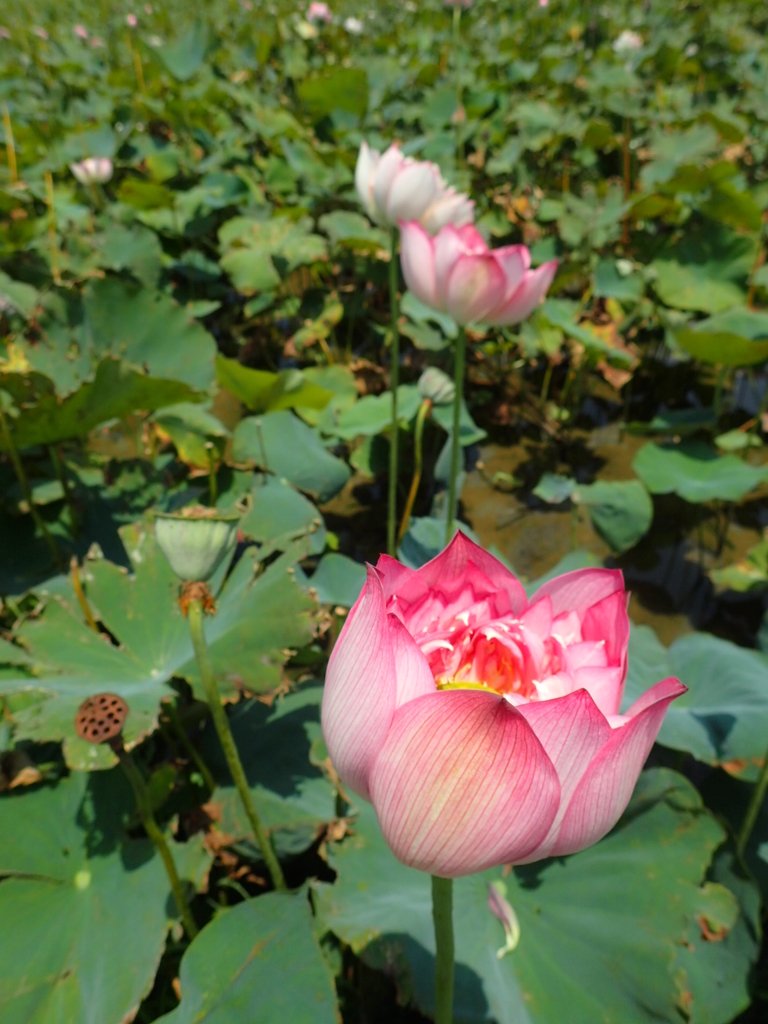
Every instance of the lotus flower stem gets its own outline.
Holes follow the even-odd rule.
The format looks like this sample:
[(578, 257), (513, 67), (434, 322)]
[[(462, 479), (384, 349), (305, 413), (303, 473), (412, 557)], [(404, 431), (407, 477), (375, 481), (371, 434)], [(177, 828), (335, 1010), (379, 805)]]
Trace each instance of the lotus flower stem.
[(70, 576), (74, 593), (86, 623), (94, 632), (99, 633), (99, 627), (88, 600), (82, 584), (77, 556), (73, 555), (70, 559)]
[(398, 456), (398, 425), (399, 421), (398, 406), (399, 370), (400, 353), (398, 316), (399, 318), (397, 259), (398, 231), (394, 228), (391, 233), (389, 273), (390, 321), (390, 369), (391, 415), (388, 489), (387, 524), (387, 552), (394, 557), (396, 553), (397, 492), (399, 463)]
[(134, 70), (139, 94), (143, 97), (146, 95), (146, 86), (141, 55), (138, 50), (134, 45), (133, 41), (129, 32), (128, 37), (128, 46)]
[(63, 567), (64, 560), (55, 540), (35, 505), (31, 487), (21, 458), (17, 448), (5, 414), (0, 405), (0, 436), (7, 451), (29, 512), (36, 527), (39, 531), (49, 549), (55, 564), (59, 567)]
[(227, 716), (221, 703), (211, 664), (203, 626), (204, 608), (202, 600), (196, 598), (189, 601), (187, 614), (193, 646), (203, 686), (214, 724), (229, 770), (275, 889), (285, 892), (286, 884), (281, 867), (257, 812), (247, 781), (246, 775), (232, 734)]
[(760, 774), (754, 787), (749, 805), (736, 839), (736, 847), (739, 857), (743, 859), (746, 848), (768, 791), (768, 752), (766, 752)]
[(454, 371), (455, 393), (453, 401), (453, 413), (451, 439), (451, 455), (446, 516), (446, 545), (450, 542), (453, 536), (457, 514), (458, 495), (457, 490), (457, 483), (461, 470), (461, 458), (462, 450), (460, 440), (461, 405), (462, 401), (465, 368), (466, 334), (464, 328), (460, 326), (455, 344), (454, 357)]
[(10, 113), (8, 107), (4, 104), (2, 110), (2, 119), (5, 138), (6, 156), (11, 183), (14, 184), (18, 182), (18, 170), (15, 144)]
[(414, 431), (414, 468), (410, 488), (402, 515), (398, 535), (398, 544), (401, 542), (408, 528), (415, 500), (421, 479), (423, 468), (423, 439), (424, 425), (432, 407), (432, 401), (426, 397), (421, 403), (417, 412)]
[(145, 780), (132, 757), (120, 741), (111, 745), (117, 756), (132, 790), (141, 822), (148, 836), (156, 848), (163, 862), (178, 910), (186, 931), (190, 938), (194, 938), (199, 932), (186, 900), (182, 882), (178, 874), (172, 853), (162, 830), (155, 819)]
[(436, 948), (435, 993), (435, 1024), (452, 1024), (453, 1016), (454, 962), (454, 939), (452, 913), (453, 907), (453, 880), (432, 875), (432, 893), (433, 919)]
[(173, 701), (168, 701), (164, 706), (173, 732), (198, 771), (209, 793), (213, 793), (216, 787), (215, 781), (208, 765), (193, 743), (187, 730), (180, 719), (178, 709)]
[(461, 167), (462, 159), (462, 115), (463, 109), (462, 96), (463, 92), (462, 85), (462, 70), (461, 27), (462, 7), (459, 3), (452, 7), (452, 46), (454, 61), (454, 67), (456, 107), (454, 117), (456, 156), (457, 165)]

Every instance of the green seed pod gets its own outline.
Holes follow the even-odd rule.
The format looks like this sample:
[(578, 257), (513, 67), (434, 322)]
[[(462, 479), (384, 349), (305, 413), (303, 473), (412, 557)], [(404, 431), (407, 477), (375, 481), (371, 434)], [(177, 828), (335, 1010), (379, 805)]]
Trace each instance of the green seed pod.
[(196, 505), (179, 513), (155, 513), (155, 530), (157, 542), (177, 576), (183, 581), (194, 582), (207, 581), (225, 559), (231, 556), (237, 541), (237, 529), (240, 518), (240, 513), (220, 513), (215, 510)]
[(437, 367), (428, 367), (421, 375), (418, 381), (418, 390), (423, 399), (428, 399), (435, 405), (445, 405), (453, 402), (455, 394), (455, 385), (452, 379)]

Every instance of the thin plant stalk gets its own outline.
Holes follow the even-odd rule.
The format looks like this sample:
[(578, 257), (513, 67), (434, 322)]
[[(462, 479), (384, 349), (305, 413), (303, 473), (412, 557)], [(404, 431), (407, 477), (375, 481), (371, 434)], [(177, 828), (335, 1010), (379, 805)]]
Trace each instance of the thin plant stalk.
[(211, 442), (206, 445), (206, 451), (208, 463), (208, 472), (209, 504), (213, 509), (216, 505), (218, 498), (217, 461), (217, 454), (214, 446)]
[(173, 701), (169, 701), (164, 706), (173, 732), (199, 773), (209, 793), (213, 793), (216, 787), (212, 772), (201, 754), (192, 741), (180, 718), (177, 707)]
[(406, 502), (401, 518), (400, 527), (398, 533), (398, 544), (401, 542), (408, 528), (415, 500), (420, 483), (423, 470), (423, 441), (424, 425), (432, 407), (432, 401), (428, 398), (424, 398), (421, 403), (417, 412), (414, 431), (414, 465), (412, 478)]
[(453, 880), (432, 875), (432, 896), (433, 920), (436, 950), (435, 987), (435, 1024), (452, 1024), (453, 1018), (454, 966), (453, 899)]
[(142, 97), (146, 95), (146, 86), (141, 55), (134, 44), (130, 34), (128, 34), (128, 46), (134, 70), (138, 92)]
[(204, 634), (204, 611), (202, 601), (193, 598), (188, 604), (187, 615), (193, 646), (203, 686), (214, 724), (229, 770), (275, 889), (285, 892), (286, 884), (281, 867), (273, 849), (267, 833), (262, 824), (249, 789), (244, 768), (232, 734), (227, 716), (221, 703)]
[(5, 138), (6, 157), (11, 183), (15, 185), (18, 181), (18, 169), (15, 143), (10, 113), (8, 107), (4, 104), (2, 110), (2, 119)]
[[(622, 139), (622, 161), (623, 191), (625, 203), (629, 200), (632, 190), (632, 164), (631, 151), (632, 123), (630, 117), (625, 117)], [(621, 240), (623, 245), (628, 246), (630, 239), (630, 224), (629, 215), (625, 214), (622, 220), (622, 233)]]
[(466, 334), (464, 328), (460, 326), (454, 349), (454, 374), (455, 392), (453, 402), (453, 409), (451, 443), (451, 453), (446, 514), (446, 525), (445, 544), (449, 543), (453, 536), (457, 516), (458, 494), (458, 480), (461, 470), (462, 447), (460, 441), (460, 427), (466, 352)]
[(77, 556), (73, 555), (70, 560), (70, 576), (75, 596), (86, 623), (94, 632), (99, 633), (99, 627), (82, 584)]
[(743, 859), (747, 845), (768, 792), (768, 750), (764, 758), (760, 774), (754, 787), (750, 801), (736, 839), (736, 849), (739, 857)]
[(10, 459), (28, 509), (33, 521), (46, 543), (57, 566), (62, 567), (64, 563), (62, 555), (44, 520), (35, 505), (30, 484), (22, 461), (16, 446), (4, 412), (0, 406), (0, 435)]
[(392, 556), (396, 556), (397, 494), (399, 463), (398, 438), (399, 422), (398, 397), (400, 352), (399, 339), (398, 265), (397, 260), (398, 234), (397, 229), (393, 227), (391, 235), (389, 273), (390, 323), (390, 368), (391, 414), (387, 514), (387, 553)]
[(61, 485), (65, 501), (70, 513), (72, 531), (75, 532), (79, 526), (80, 517), (72, 488), (68, 479), (63, 461), (56, 445), (51, 443), (48, 447), (48, 451), (55, 474)]
[(180, 916), (188, 935), (193, 939), (199, 932), (190, 910), (184, 892), (183, 885), (177, 871), (174, 859), (163, 832), (155, 819), (145, 781), (133, 759), (120, 743), (113, 747), (131, 787), (142, 824), (148, 836), (156, 848), (163, 862)]
[(454, 117), (456, 154), (457, 166), (462, 164), (461, 125), (463, 118), (462, 58), (461, 37), (461, 26), (462, 6), (457, 4), (453, 7), (452, 16), (452, 46), (454, 62), (455, 96), (456, 107)]
[(57, 224), (53, 178), (50, 171), (44, 172), (46, 203), (48, 210), (48, 235), (51, 264), (51, 270), (54, 283), (58, 286), (62, 283), (60, 267), (57, 233)]

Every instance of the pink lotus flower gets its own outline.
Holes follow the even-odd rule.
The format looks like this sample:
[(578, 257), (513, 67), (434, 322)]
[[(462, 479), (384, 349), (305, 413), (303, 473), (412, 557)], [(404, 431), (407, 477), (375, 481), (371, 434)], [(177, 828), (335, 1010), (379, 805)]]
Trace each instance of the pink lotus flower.
[(108, 157), (88, 157), (81, 161), (70, 164), (70, 170), (78, 182), (83, 185), (102, 184), (108, 182), (113, 174), (113, 163)]
[(623, 715), (619, 711), (626, 666), (629, 629), (622, 575), (614, 570), (588, 569), (568, 573), (544, 584), (530, 602), (518, 580), (498, 561), (459, 532), (444, 552), (416, 571), (385, 555), (369, 570), (366, 583), (343, 628), (329, 662), (322, 707), (322, 726), (329, 753), (343, 783), (374, 804), (383, 834), (397, 857), (406, 864), (445, 877), (455, 877), (505, 863), (522, 863), (576, 852), (596, 842), (614, 826), (627, 804), (670, 702), (686, 689), (673, 677), (657, 683)]
[(464, 193), (460, 193), (446, 184), (438, 168), (434, 163), (415, 160), (403, 155), (397, 144), (392, 144), (383, 154), (362, 142), (358, 156), (355, 174), (356, 189), (369, 216), (378, 223), (387, 226), (394, 226), (400, 221), (417, 221), (429, 233), (437, 232), (446, 224), (467, 225), (472, 219), (474, 205)]
[(327, 4), (318, 0), (314, 0), (309, 5), (306, 14), (306, 18), (309, 22), (318, 23), (318, 22), (331, 23), (333, 19), (332, 12)]
[(530, 252), (524, 245), (513, 245), (491, 250), (475, 227), (469, 224), (458, 227), (446, 225), (432, 238), (415, 219), (401, 224), (401, 259), (404, 277), (409, 289), (425, 304), (449, 314), (460, 324), (480, 321), (499, 326), (515, 324), (526, 318), (543, 299), (557, 270), (557, 260), (548, 261), (535, 270), (530, 270)]

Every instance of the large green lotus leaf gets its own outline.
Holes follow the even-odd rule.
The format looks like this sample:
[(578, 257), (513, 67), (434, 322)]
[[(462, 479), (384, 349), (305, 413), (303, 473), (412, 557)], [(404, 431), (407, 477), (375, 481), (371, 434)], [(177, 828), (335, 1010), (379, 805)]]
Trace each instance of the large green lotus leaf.
[(710, 264), (682, 263), (671, 260), (660, 259), (651, 263), (651, 268), (655, 273), (653, 287), (660, 299), (667, 305), (675, 309), (692, 310), (715, 313), (743, 302), (744, 294), (741, 288), (733, 282), (715, 274)]
[[(93, 380), (84, 383), (75, 391), (62, 400), (49, 387), (42, 393), (34, 387), (34, 380), (40, 376), (32, 373), (28, 382), (23, 381), (24, 375), (0, 375), (0, 387), (5, 388), (18, 399), (24, 392), (24, 384), (30, 386), (12, 422), (13, 439), (16, 447), (22, 449), (38, 445), (53, 444), (68, 439), (85, 437), (97, 426), (111, 419), (118, 419), (138, 410), (151, 411), (170, 404), (194, 399), (198, 393), (180, 380), (152, 377), (116, 359), (107, 357), (98, 363)], [(8, 450), (4, 439), (0, 434), (0, 449)], [(20, 386), (8, 379), (12, 376), (21, 379)]]
[(39, 303), (40, 299), (37, 289), (27, 284), (15, 280), (0, 270), (0, 303), (6, 304), (26, 318), (30, 317)]
[(337, 67), (330, 70), (307, 75), (298, 86), (297, 91), (299, 99), (312, 117), (318, 120), (337, 111), (343, 111), (361, 117), (365, 114), (368, 103), (368, 79), (364, 68)]
[(632, 629), (625, 702), (636, 700), (653, 683), (668, 676), (678, 676), (689, 689), (669, 707), (658, 740), (668, 747), (689, 752), (702, 761), (715, 764), (758, 761), (764, 757), (768, 732), (768, 656), (706, 633), (693, 633), (679, 638), (666, 650), (650, 627), (638, 626)]
[(163, 432), (169, 436), (181, 460), (193, 466), (209, 469), (212, 458), (219, 459), (224, 449), (228, 432), (219, 419), (200, 405), (191, 403), (179, 403), (174, 405), (165, 407), (154, 416), (154, 422)]
[[(334, 436), (347, 440), (362, 436), (371, 436), (388, 430), (391, 424), (392, 392), (385, 392), (379, 395), (367, 395), (360, 398), (348, 408), (344, 409), (337, 415), (333, 428)], [(417, 385), (399, 385), (398, 390), (398, 418), (401, 423), (410, 422), (415, 416), (421, 402), (421, 398)]]
[(178, 1008), (158, 1019), (157, 1024), (275, 1024), (281, 1021), (297, 1024), (337, 1024), (339, 1018), (332, 974), (315, 937), (310, 906), (304, 892), (289, 894), (269, 893), (220, 913), (196, 938), (183, 957), (180, 972), (181, 1002)]
[(733, 455), (720, 455), (717, 449), (703, 442), (690, 441), (677, 445), (659, 445), (649, 442), (638, 451), (633, 461), (633, 469), (651, 493), (658, 494), (674, 493), (690, 503), (701, 503), (714, 500), (738, 501), (756, 487), (768, 479), (768, 467), (753, 466)]
[(216, 360), (216, 373), (218, 382), (238, 398), (250, 411), (259, 412), (304, 407), (323, 409), (333, 397), (333, 392), (312, 381), (301, 370), (292, 369), (275, 372), (250, 368), (242, 365), (239, 361), (219, 355)]
[[(266, 827), (272, 831), (278, 854), (282, 856), (307, 850), (328, 823), (335, 818), (335, 792), (316, 763), (315, 746), (320, 743), (319, 711), (323, 688), (318, 685), (308, 685), (279, 699), (269, 708), (257, 700), (238, 703), (230, 710), (230, 722), (257, 807)], [(210, 727), (203, 737), (202, 752), (219, 785), (210, 799), (220, 812), (219, 824), (224, 834), (238, 840), (252, 836), (252, 831), (232, 782), (215, 732)]]
[[(165, 946), (169, 926), (178, 916), (162, 861), (149, 841), (128, 838), (123, 822), (132, 807), (131, 795), (120, 770), (94, 774), (76, 773), (56, 785), (0, 799), (0, 885), (0, 1002), (3, 1024), (51, 1024), (56, 1021), (83, 1024), (117, 1024), (132, 1019), (142, 999), (150, 989)], [(180, 844), (169, 841), (180, 876), (195, 891), (202, 884), (210, 859), (199, 840)]]
[(66, 394), (92, 375), (93, 367), (107, 354), (144, 368), (149, 375), (183, 382), (196, 389), (209, 389), (214, 381), (215, 342), (205, 329), (167, 295), (154, 291), (134, 282), (114, 277), (108, 277), (89, 284), (82, 299), (64, 306), (58, 296), (51, 300), (49, 314), (41, 321), (41, 338), (33, 345), (26, 345), (24, 352), (31, 366), (55, 380), (58, 394)]
[(573, 492), (573, 501), (587, 507), (596, 530), (616, 552), (622, 553), (633, 547), (649, 530), (653, 517), (653, 503), (645, 487), (637, 480), (623, 481), (598, 481), (589, 485), (579, 485)]
[(193, 77), (205, 63), (205, 59), (210, 43), (210, 35), (207, 23), (200, 19), (196, 19), (185, 32), (172, 42), (158, 47), (156, 52), (171, 74), (179, 81), (185, 82)]
[(335, 552), (328, 552), (322, 557), (308, 583), (315, 592), (319, 601), (325, 604), (338, 605), (349, 608), (356, 600), (365, 581), (366, 575), (365, 566), (343, 554)]
[[(177, 604), (178, 582), (150, 533), (136, 525), (119, 531), (134, 570), (130, 573), (103, 558), (85, 564), (82, 580), (94, 615), (109, 632), (109, 637), (88, 627), (73, 592), (61, 583), (49, 592), (37, 591), (46, 601), (43, 613), (22, 625), (15, 635), (33, 659), (34, 672), (0, 680), (0, 694), (32, 693), (40, 696), (40, 701), (14, 715), (18, 738), (62, 740), (68, 765), (83, 769), (110, 766), (115, 760), (108, 748), (93, 746), (74, 736), (73, 722), (78, 705), (89, 695), (105, 691), (118, 693), (131, 707), (124, 731), (127, 746), (133, 746), (155, 727), (161, 699), (173, 695), (167, 684), (175, 676), (183, 676), (199, 687), (197, 670), (187, 626)], [(265, 693), (278, 686), (288, 649), (306, 644), (312, 638), (311, 599), (295, 582), (291, 572), (296, 555), (284, 554), (258, 576), (253, 558), (247, 551), (235, 566), (217, 600), (217, 611), (205, 624), (212, 662), (219, 684), (225, 695), (237, 687)]]
[(326, 258), (326, 240), (313, 232), (311, 222), (306, 218), (291, 220), (286, 217), (271, 217), (269, 220), (240, 216), (227, 221), (219, 230), (219, 239), (222, 249), (221, 265), (241, 291), (248, 293), (272, 289), (279, 284), (283, 273)]
[(156, 233), (140, 224), (125, 225), (111, 222), (105, 229), (98, 241), (99, 266), (116, 270), (129, 269), (146, 287), (153, 288), (156, 283), (162, 267), (163, 253), (161, 245)]
[(256, 480), (250, 491), (251, 507), (241, 520), (240, 527), (245, 534), (260, 543), (276, 547), (282, 551), (294, 540), (301, 537), (309, 537), (309, 553), (318, 555), (324, 550), (326, 534), (322, 516), (316, 506), (286, 482), (273, 477), (265, 476)]
[(575, 322), (579, 312), (577, 304), (566, 300), (558, 299), (547, 299), (542, 307), (541, 315), (549, 324), (560, 329), (568, 336), (581, 343), (592, 358), (598, 359), (605, 358), (613, 365), (632, 367), (635, 361), (634, 355), (625, 349), (617, 348), (609, 344), (587, 325)]
[(321, 501), (327, 501), (342, 489), (351, 472), (343, 461), (330, 453), (322, 444), (316, 432), (287, 410), (280, 410), (257, 417), (253, 416), (242, 419), (233, 433), (233, 457), (236, 462), (251, 462), (263, 469), (287, 480), (296, 487)]
[[(696, 791), (683, 777), (666, 769), (643, 773), (629, 808), (613, 832), (598, 845), (573, 856), (517, 868), (505, 878), (500, 869), (457, 880), (455, 886), (456, 962), (456, 1024), (547, 1024), (564, 1019), (573, 1024), (636, 1024), (680, 1021), (681, 1015), (698, 1024), (725, 1024), (748, 1003), (747, 977), (756, 952), (755, 933), (746, 925), (734, 894), (726, 887), (705, 880), (713, 854), (724, 838), (723, 830), (705, 810)], [(428, 876), (400, 865), (380, 837), (373, 810), (364, 805), (353, 825), (353, 835), (332, 851), (332, 862), (339, 875), (333, 886), (317, 885), (317, 908), (320, 921), (372, 965), (394, 976), (400, 998), (429, 1015), (433, 1010), (434, 946)], [(505, 940), (501, 925), (488, 908), (489, 884), (501, 882), (521, 927), (518, 948), (499, 958)], [(720, 941), (706, 941), (702, 920), (711, 926)]]
[(368, 220), (360, 214), (351, 211), (335, 210), (322, 216), (319, 221), (319, 227), (329, 236), (333, 243), (346, 246), (364, 252), (374, 253), (389, 248), (389, 239), (387, 234), (382, 228), (372, 227)]
[(692, 326), (675, 330), (674, 338), (682, 348), (697, 359), (712, 364), (735, 367), (758, 364), (768, 358), (768, 314), (745, 307), (727, 310), (698, 322)]

